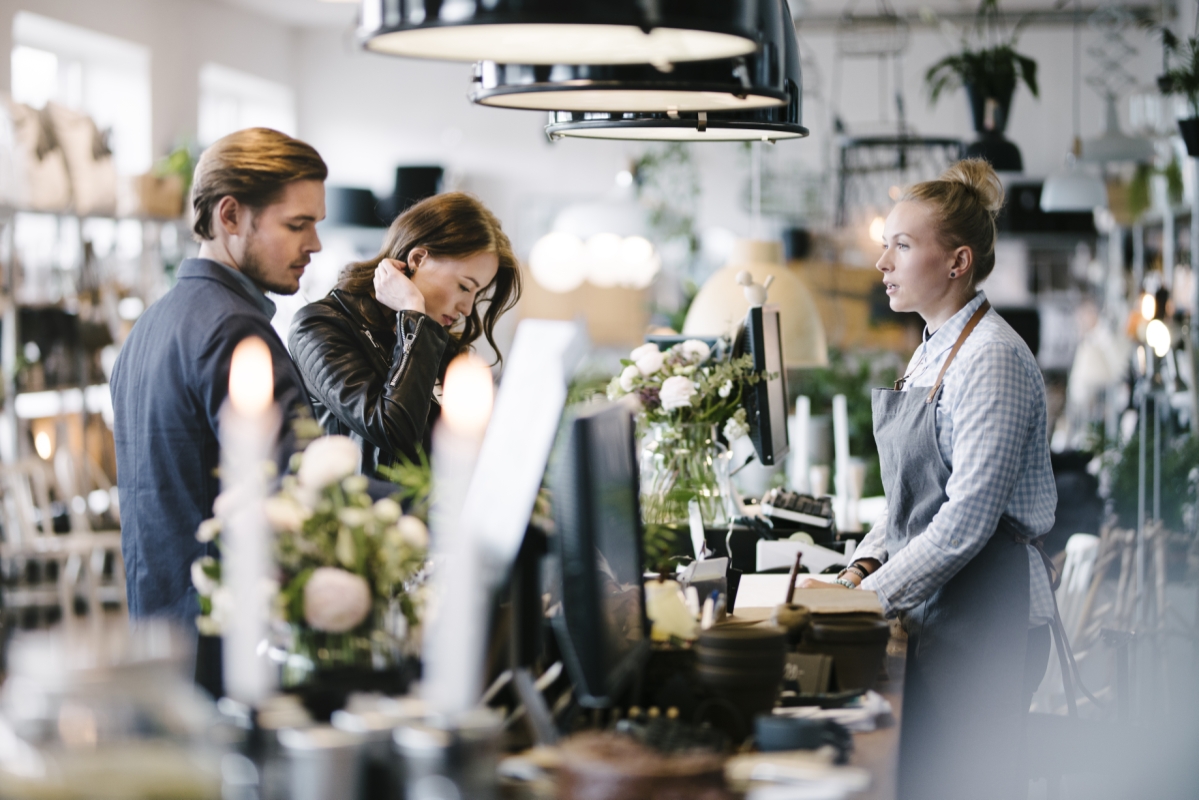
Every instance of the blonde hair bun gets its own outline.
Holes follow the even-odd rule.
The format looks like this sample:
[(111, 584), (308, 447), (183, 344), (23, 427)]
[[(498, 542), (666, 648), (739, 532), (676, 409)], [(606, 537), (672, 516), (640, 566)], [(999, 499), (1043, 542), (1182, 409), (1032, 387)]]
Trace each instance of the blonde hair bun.
[(994, 216), (1002, 209), (1005, 199), (1005, 191), (998, 175), (988, 162), (982, 159), (963, 159), (950, 166), (940, 177), (941, 181), (961, 184), (973, 190), (977, 195), (985, 209)]

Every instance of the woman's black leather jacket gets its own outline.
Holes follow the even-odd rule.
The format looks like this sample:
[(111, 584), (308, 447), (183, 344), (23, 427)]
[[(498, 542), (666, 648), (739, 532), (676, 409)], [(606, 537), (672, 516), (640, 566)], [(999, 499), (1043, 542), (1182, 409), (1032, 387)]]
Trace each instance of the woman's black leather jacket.
[(335, 289), (327, 297), (303, 307), (293, 319), (287, 343), (312, 398), (318, 421), (327, 433), (347, 435), (362, 446), (362, 473), (374, 477), (379, 466), (392, 465), (402, 456), (414, 462), (420, 449), (429, 454), (433, 424), (441, 411), (433, 392), (453, 349), (447, 329), (423, 313), (408, 311), (393, 313), (368, 294), (357, 294)]

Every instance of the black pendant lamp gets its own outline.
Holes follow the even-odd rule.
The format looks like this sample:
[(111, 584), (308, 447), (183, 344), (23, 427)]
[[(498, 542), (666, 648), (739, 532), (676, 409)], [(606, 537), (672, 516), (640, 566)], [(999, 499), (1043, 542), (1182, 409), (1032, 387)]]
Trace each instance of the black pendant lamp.
[(363, 0), (359, 35), (368, 49), (392, 55), (428, 59), (536, 64), (656, 64), (663, 67), (679, 62), (733, 57), (753, 52), (757, 46), (754, 25), (756, 0)]
[(786, 105), (790, 100), (787, 88), (788, 73), (786, 36), (795, 37), (787, 5), (779, 0), (759, 0), (756, 13), (757, 51), (744, 57), (676, 64), (667, 73), (651, 65), (559, 65), (507, 64), (485, 61), (478, 64), (469, 99), (478, 104), (517, 109), (549, 111), (665, 112), (742, 111)]
[(679, 110), (637, 111), (553, 111), (545, 131), (551, 140), (567, 137), (602, 139), (675, 141), (775, 141), (805, 137), (810, 133), (802, 124), (802, 79), (797, 39), (784, 0), (776, 0), (771, 4), (780, 7), (786, 15), (781, 31), (783, 77), (782, 84), (786, 97), (785, 104), (743, 111), (685, 111)]

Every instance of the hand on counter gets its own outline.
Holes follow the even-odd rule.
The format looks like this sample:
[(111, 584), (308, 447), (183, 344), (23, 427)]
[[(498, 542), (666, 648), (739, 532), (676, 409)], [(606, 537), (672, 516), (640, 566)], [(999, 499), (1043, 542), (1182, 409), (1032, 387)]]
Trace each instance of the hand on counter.
[(835, 582), (809, 577), (804, 579), (797, 584), (797, 588), (802, 589), (810, 589), (849, 588)]
[(373, 280), (376, 299), (383, 305), (397, 312), (406, 311), (414, 311), (426, 314), (425, 298), (410, 278), (405, 273), (406, 265), (394, 259), (385, 259), (380, 262), (375, 271)]

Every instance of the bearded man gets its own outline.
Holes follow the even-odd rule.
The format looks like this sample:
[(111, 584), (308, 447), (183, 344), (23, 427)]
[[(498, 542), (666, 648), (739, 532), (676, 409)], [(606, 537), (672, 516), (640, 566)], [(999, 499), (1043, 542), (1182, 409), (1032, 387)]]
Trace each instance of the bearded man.
[(194, 233), (200, 242), (199, 257), (181, 262), (176, 285), (142, 315), (125, 341), (111, 376), (123, 550), (131, 617), (171, 617), (193, 631), (200, 600), (189, 576), (192, 562), (203, 555), (216, 555), (214, 545), (196, 540), (199, 523), (213, 515), (213, 502), (219, 492), (219, 413), (227, 394), (231, 354), (240, 341), (254, 335), (266, 342), (272, 353), (275, 401), (283, 412), (279, 434), (281, 463), (290, 454), (291, 421), (310, 407), (301, 378), (270, 321), (276, 308), (266, 293), (293, 295), (312, 253), (321, 250), (315, 224), (325, 217), (324, 186), (328, 168), (313, 147), (273, 130), (253, 127), (219, 139), (200, 156), (193, 182)]

